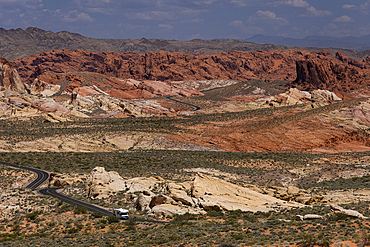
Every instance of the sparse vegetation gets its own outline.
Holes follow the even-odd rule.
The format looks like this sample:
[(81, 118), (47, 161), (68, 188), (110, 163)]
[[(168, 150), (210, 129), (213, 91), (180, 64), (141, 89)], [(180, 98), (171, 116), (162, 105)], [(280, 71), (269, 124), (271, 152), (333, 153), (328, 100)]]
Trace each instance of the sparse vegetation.
[[(232, 246), (241, 245), (263, 245), (288, 243), (306, 246), (313, 244), (320, 246), (327, 246), (334, 241), (344, 239), (359, 242), (366, 240), (370, 226), (370, 220), (351, 219), (340, 215), (333, 215), (326, 205), (282, 210), (277, 212), (257, 213), (237, 211), (221, 212), (210, 211), (205, 215), (180, 215), (167, 219), (170, 223), (160, 224), (142, 224), (135, 221), (135, 218), (144, 218), (138, 213), (133, 213), (128, 221), (121, 221), (115, 217), (105, 217), (95, 213), (87, 214), (84, 208), (76, 207), (48, 197), (35, 197), (35, 204), (52, 206), (48, 212), (26, 210), (2, 222), (0, 230), (0, 242), (12, 246), (42, 245), (46, 243), (57, 242), (59, 246), (68, 246), (72, 244), (86, 245), (145, 246), (161, 245), (165, 246), (192, 245), (227, 244)], [(166, 177), (176, 177), (180, 180), (192, 175), (183, 171), (181, 175), (175, 176), (182, 168), (205, 167), (216, 169), (231, 174), (238, 174), (250, 178), (257, 178), (267, 171), (274, 173), (293, 168), (305, 167), (305, 164), (317, 162), (328, 156), (322, 155), (291, 153), (229, 153), (174, 151), (153, 151), (98, 153), (33, 153), (23, 154), (1, 153), (1, 159), (26, 164), (37, 164), (42, 169), (51, 170), (50, 161), (62, 172), (73, 172), (83, 173), (98, 165), (104, 166), (109, 170), (117, 170), (124, 174), (139, 175), (156, 174)], [(130, 206), (130, 198), (123, 192), (119, 192), (104, 200), (95, 200), (90, 202), (116, 208), (116, 204)], [(366, 216), (370, 216), (367, 202), (356, 202), (344, 206), (349, 209), (357, 210)], [(295, 221), (295, 215), (311, 214), (325, 215), (327, 218), (306, 222)], [(265, 169), (251, 164), (255, 162), (270, 162), (275, 165)], [(356, 157), (366, 157), (370, 153), (355, 153)], [(11, 180), (12, 176), (3, 176), (2, 183), (6, 184), (6, 179)], [(16, 193), (22, 195), (28, 191), (19, 188)], [(249, 167), (235, 167), (235, 164), (250, 164)], [(243, 183), (242, 176), (236, 182)], [(350, 162), (346, 167), (355, 167)], [(341, 170), (343, 165), (334, 165)], [(143, 169), (136, 169), (140, 163)], [(351, 157), (350, 153), (341, 156)], [(76, 189), (83, 184), (78, 182)], [(13, 170), (4, 166), (4, 170)]]

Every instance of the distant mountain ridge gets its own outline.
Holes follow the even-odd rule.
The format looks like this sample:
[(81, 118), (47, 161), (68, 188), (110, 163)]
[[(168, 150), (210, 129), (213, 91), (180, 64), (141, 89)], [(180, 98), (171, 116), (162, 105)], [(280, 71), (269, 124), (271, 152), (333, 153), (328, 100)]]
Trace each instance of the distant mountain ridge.
[(245, 40), (245, 41), (250, 42), (254, 42), (260, 44), (269, 44), (289, 46), (304, 47), (324, 47), (328, 48), (328, 47), (345, 49), (360, 50), (365, 50), (370, 49), (370, 35), (363, 36), (359, 37), (350, 36), (346, 36), (342, 38), (338, 38), (327, 36), (308, 36), (301, 39), (279, 36), (256, 35), (252, 37)]
[(14, 60), (14, 59), (41, 53), (46, 51), (67, 49), (72, 50), (83, 50), (93, 52), (111, 52), (124, 53), (129, 52), (144, 53), (153, 52), (161, 50), (172, 52), (181, 52), (186, 54), (195, 55), (213, 54), (219, 52), (230, 52), (235, 50), (242, 51), (270, 50), (273, 49), (286, 49), (288, 47), (271, 45), (261, 45), (243, 41), (231, 39), (224, 39), (204, 40), (196, 39), (189, 41), (183, 41), (156, 39), (148, 39), (144, 38), (138, 39), (98, 39), (85, 37), (77, 33), (72, 33), (65, 31), (55, 33), (51, 31), (47, 31), (34, 27), (30, 27), (24, 30), (20, 28), (7, 30), (0, 28), (0, 57), (4, 57), (8, 60)]
[[(119, 53), (134, 52), (142, 54), (161, 50), (171, 52), (179, 52), (192, 55), (201, 55), (214, 54), (220, 52), (245, 51), (250, 52), (254, 52), (258, 50), (283, 50), (297, 48), (282, 45), (260, 44), (232, 39), (221, 39), (207, 40), (195, 39), (188, 41), (184, 41), (157, 39), (148, 39), (144, 38), (138, 39), (98, 39), (85, 37), (77, 33), (72, 33), (65, 31), (55, 33), (51, 31), (47, 31), (34, 27), (30, 27), (24, 30), (20, 28), (7, 30), (0, 27), (0, 57), (3, 57), (10, 61), (35, 54), (39, 54), (46, 51), (67, 49), (72, 50), (83, 50), (93, 52), (115, 52)], [(337, 52), (340, 52), (352, 58), (359, 60), (370, 55), (370, 50), (363, 50), (363, 51), (330, 48), (328, 49), (333, 55)], [(311, 52), (319, 52), (324, 48), (303, 48)]]

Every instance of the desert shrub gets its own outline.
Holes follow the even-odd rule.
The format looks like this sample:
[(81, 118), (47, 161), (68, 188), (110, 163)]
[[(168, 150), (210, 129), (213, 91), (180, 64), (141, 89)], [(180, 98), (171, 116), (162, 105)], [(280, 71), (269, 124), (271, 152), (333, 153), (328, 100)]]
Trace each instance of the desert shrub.
[(74, 227), (69, 229), (68, 229), (67, 233), (68, 231), (68, 234), (73, 234), (78, 232), (79, 230), (80, 229)]
[(207, 214), (206, 215), (210, 217), (221, 217), (225, 214), (223, 212), (219, 211), (207, 211)]
[(171, 222), (176, 225), (188, 225), (192, 223), (188, 221), (191, 220), (197, 219), (196, 218), (196, 216), (194, 214), (186, 213), (182, 215), (175, 215), (172, 220)]
[(120, 219), (118, 217), (114, 216), (108, 216), (107, 219), (109, 223), (116, 223), (120, 222)]
[(91, 215), (92, 218), (101, 218), (104, 216), (102, 214), (94, 212), (92, 212)]
[(126, 231), (136, 231), (136, 219), (133, 217), (132, 217), (124, 224), (127, 226)]
[(72, 211), (76, 214), (86, 214), (87, 212), (87, 208), (86, 208), (82, 206), (78, 206)]
[(230, 235), (233, 239), (237, 240), (241, 240), (245, 238), (246, 237), (242, 234), (232, 234)]
[(329, 247), (332, 243), (332, 239), (321, 234), (317, 236), (311, 235), (305, 235), (303, 236), (303, 240), (300, 241), (298, 245), (300, 247), (310, 247), (314, 246)]
[(36, 211), (32, 213), (26, 215), (26, 219), (27, 218), (31, 220), (35, 220), (37, 217), (39, 213), (39, 212)]
[(66, 204), (62, 205), (60, 209), (63, 211), (69, 211), (70, 210), (72, 206), (69, 204)]

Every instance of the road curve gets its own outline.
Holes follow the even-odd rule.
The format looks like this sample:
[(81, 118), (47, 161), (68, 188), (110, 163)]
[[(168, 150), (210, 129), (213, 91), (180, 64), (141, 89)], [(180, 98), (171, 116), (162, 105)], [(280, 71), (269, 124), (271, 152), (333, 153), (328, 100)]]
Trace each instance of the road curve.
[(201, 109), (200, 107), (192, 104), (180, 101), (172, 98), (174, 96), (168, 96), (164, 98), (166, 98), (166, 99), (179, 103), (187, 105), (192, 107), (193, 108), (195, 109), (192, 111), (197, 111)]
[(50, 175), (48, 172), (41, 170), (33, 168), (15, 164), (7, 162), (0, 161), (0, 163), (14, 168), (23, 169), (28, 170), (35, 173), (37, 176), (38, 177), (25, 187), (31, 189), (36, 189), (46, 181), (49, 179)]
[[(69, 204), (85, 207), (89, 211), (101, 214), (104, 216), (112, 216), (113, 212), (92, 204), (81, 201), (67, 196), (59, 193), (56, 191), (62, 188), (47, 188), (38, 190), (39, 193), (43, 195), (51, 196)], [(7, 162), (0, 161), (0, 163), (14, 168), (23, 169), (28, 170), (37, 174), (37, 178), (25, 187), (27, 188), (35, 189), (49, 179), (50, 175), (48, 172), (34, 168), (28, 167)], [(169, 222), (161, 221), (149, 220), (134, 218), (138, 222), (162, 223), (167, 223)]]

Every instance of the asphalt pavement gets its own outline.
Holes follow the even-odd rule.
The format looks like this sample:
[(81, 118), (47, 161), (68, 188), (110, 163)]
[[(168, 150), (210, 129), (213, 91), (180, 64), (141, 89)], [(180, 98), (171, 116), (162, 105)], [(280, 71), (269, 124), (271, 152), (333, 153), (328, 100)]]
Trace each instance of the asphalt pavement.
[(192, 104), (180, 101), (172, 98), (174, 96), (166, 96), (168, 97), (164, 97), (167, 98), (169, 100), (179, 103), (187, 105), (192, 107), (193, 109), (194, 107), (193, 111), (197, 111), (201, 109), (200, 107)]
[(23, 169), (28, 170), (35, 173), (37, 176), (38, 177), (25, 187), (27, 188), (34, 189), (36, 189), (37, 188), (45, 182), (50, 178), (50, 174), (47, 172), (42, 170), (24, 166), (7, 162), (0, 161), (1, 164), (7, 165), (14, 168)]
[[(59, 193), (56, 191), (63, 188), (46, 188), (38, 190), (39, 193), (43, 195), (51, 196), (69, 204), (84, 207), (89, 211), (93, 212), (98, 213), (104, 216), (113, 216), (113, 212), (98, 206), (78, 200)], [(37, 178), (25, 187), (27, 188), (36, 189), (40, 186), (50, 178), (50, 174), (48, 172), (38, 169), (24, 166), (7, 162), (0, 161), (0, 163), (14, 168), (28, 170), (37, 174)], [(134, 219), (138, 222), (163, 223), (169, 223), (162, 221), (148, 220), (136, 218)]]
[(46, 195), (51, 196), (60, 200), (66, 203), (70, 204), (84, 207), (89, 211), (101, 214), (105, 216), (111, 216), (114, 214), (110, 211), (102, 208), (73, 198), (67, 196), (59, 193), (56, 191), (62, 188), (46, 188), (44, 189), (40, 189), (38, 192), (43, 195)]

